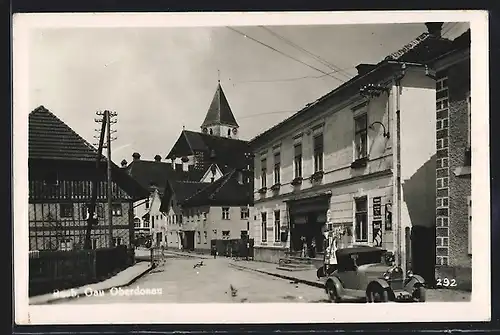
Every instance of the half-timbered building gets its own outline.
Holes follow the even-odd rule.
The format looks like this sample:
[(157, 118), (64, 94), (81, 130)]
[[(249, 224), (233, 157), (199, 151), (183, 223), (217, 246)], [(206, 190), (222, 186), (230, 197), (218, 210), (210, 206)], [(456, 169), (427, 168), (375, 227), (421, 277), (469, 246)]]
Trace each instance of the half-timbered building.
[(107, 189), (107, 161), (103, 156), (98, 169), (96, 164), (97, 150), (93, 147), (66, 124), (41, 105), (29, 114), (29, 169), (28, 173), (29, 187), (29, 238), (30, 250), (70, 250), (79, 249), (84, 246), (89, 213), (88, 209), (91, 198), (93, 181), (97, 179), (97, 203), (96, 208), (97, 224), (92, 227), (91, 234), (92, 248), (109, 247), (111, 237), (114, 245), (130, 245), (133, 234), (133, 203), (138, 200), (148, 198), (148, 192), (122, 169), (112, 163), (112, 226), (112, 238), (110, 234)]

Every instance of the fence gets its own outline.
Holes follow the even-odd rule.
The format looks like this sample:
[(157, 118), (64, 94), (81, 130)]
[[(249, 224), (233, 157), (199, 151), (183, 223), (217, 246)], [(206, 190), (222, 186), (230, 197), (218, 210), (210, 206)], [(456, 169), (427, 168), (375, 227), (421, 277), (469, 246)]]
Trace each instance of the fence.
[[(229, 240), (221, 239), (211, 240), (211, 253), (213, 254), (214, 247), (217, 251), (218, 255), (222, 256), (231, 257), (247, 257), (253, 259), (254, 255), (254, 239), (227, 239)], [(250, 245), (247, 248), (247, 242)]]
[(55, 290), (61, 290), (93, 283), (104, 280), (133, 264), (134, 260), (134, 253), (133, 249), (129, 249), (125, 246), (120, 246), (113, 248), (107, 248), (92, 250), (60, 251), (48, 251), (30, 252), (29, 267), (29, 296), (52, 292)]

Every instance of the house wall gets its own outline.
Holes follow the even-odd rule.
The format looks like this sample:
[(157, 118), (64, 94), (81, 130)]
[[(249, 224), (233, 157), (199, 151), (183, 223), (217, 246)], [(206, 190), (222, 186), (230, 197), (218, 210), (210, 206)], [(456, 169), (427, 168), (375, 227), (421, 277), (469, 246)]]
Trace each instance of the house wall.
[(436, 206), (436, 252), (437, 278), (455, 279), (461, 286), (467, 289), (471, 288), (471, 256), (469, 248), (470, 237), (469, 226), (469, 199), (471, 192), (470, 156), (467, 159), (468, 139), (468, 94), (470, 90), (470, 57), (464, 57), (461, 61), (451, 64), (444, 68), (439, 69), (438, 76), (444, 83), (441, 89), (449, 108), (442, 108), (437, 110), (438, 123), (436, 129), (436, 137), (442, 147), (437, 153), (440, 153), (436, 173), (436, 181), (437, 193), (441, 195)]
[(166, 220), (166, 215), (160, 211), (161, 199), (158, 191), (154, 191), (150, 197), (150, 210), (149, 208), (151, 230), (152, 238), (154, 246), (166, 246), (166, 242), (165, 239), (167, 227)]
[[(82, 248), (84, 244), (87, 224), (86, 217), (86, 202), (73, 202), (68, 204), (73, 210), (73, 215), (70, 217), (61, 217), (61, 203), (33, 203), (29, 204), (29, 236), (30, 250), (56, 250), (62, 247), (61, 241), (70, 240), (71, 248), (78, 249)], [(121, 202), (122, 209), (120, 215), (116, 215), (112, 216), (113, 238), (119, 238), (122, 245), (130, 245), (132, 229), (131, 202)], [(104, 248), (109, 246), (109, 227), (107, 223), (109, 216), (107, 203), (98, 203), (100, 207), (97, 226), (93, 227), (91, 236), (95, 248)]]
[[(368, 160), (365, 166), (354, 168), (350, 166), (355, 159), (354, 138), (354, 116), (366, 113), (368, 126), (377, 121), (382, 123), (388, 131), (388, 123), (393, 121), (390, 111), (390, 96), (383, 92), (380, 96), (367, 101), (356, 96), (340, 105), (332, 106), (316, 118), (290, 132), (278, 135), (276, 141), (264, 147), (255, 149), (255, 207), (253, 211), (251, 235), (255, 238), (255, 259), (270, 262), (277, 262), (284, 257), (285, 252), (290, 246), (290, 233), (286, 242), (274, 241), (273, 211), (277, 209), (281, 211), (281, 225), (289, 225), (288, 209), (285, 201), (295, 198), (307, 198), (330, 192), (331, 196), (329, 208), (331, 212), (331, 223), (351, 228), (351, 235), (354, 231), (354, 197), (367, 196), (368, 204), (368, 240), (360, 243), (373, 244), (373, 197), (380, 197), (382, 214), (382, 247), (393, 249), (394, 232), (385, 230), (384, 211), (385, 204), (391, 202), (393, 193), (391, 169), (393, 168), (392, 151), (392, 141), (382, 135), (385, 128), (375, 123), (372, 128), (367, 128), (368, 148)], [(260, 188), (261, 158), (265, 155), (267, 162), (267, 187), (273, 186), (273, 149), (276, 145), (280, 147), (281, 165), (281, 187), (276, 191), (269, 190), (263, 194), (259, 193)], [(314, 127), (319, 124), (324, 124), (322, 127), (324, 140), (323, 177), (319, 182), (313, 182), (310, 178), (314, 171), (314, 150), (313, 145)], [(294, 177), (294, 145), (300, 133), (303, 153), (302, 174), (304, 180), (297, 186), (290, 185)], [(267, 241), (262, 241), (261, 212), (267, 212)], [(354, 236), (348, 236), (347, 240), (355, 241)]]
[[(402, 88), (400, 92), (400, 124), (401, 176), (401, 230), (400, 234), (402, 258), (402, 264), (409, 264), (411, 260), (411, 247), (409, 242), (411, 229), (419, 229), (415, 226), (431, 228), (435, 225), (434, 211), (436, 200), (435, 180), (436, 158), (436, 139), (435, 135), (436, 116), (435, 109), (436, 103), (435, 80), (425, 75), (424, 71), (409, 70), (401, 82)], [(396, 142), (396, 136), (393, 136), (394, 146)], [(397, 94), (395, 86), (392, 91)], [(394, 203), (398, 204), (395, 198)]]
[(167, 248), (176, 249), (181, 249), (182, 242), (181, 238), (180, 233), (184, 219), (181, 209), (177, 205), (175, 195), (173, 195), (171, 200), (173, 205), (169, 206), (169, 212), (167, 213), (165, 218), (166, 222), (166, 230), (165, 234), (166, 236), (166, 244)]

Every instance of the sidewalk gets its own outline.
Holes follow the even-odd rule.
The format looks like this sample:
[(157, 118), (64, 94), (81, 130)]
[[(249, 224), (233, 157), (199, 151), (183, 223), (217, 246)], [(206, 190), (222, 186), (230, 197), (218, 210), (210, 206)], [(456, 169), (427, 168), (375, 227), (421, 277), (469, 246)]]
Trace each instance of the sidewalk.
[(303, 271), (286, 271), (277, 269), (278, 264), (253, 261), (234, 261), (234, 260), (230, 262), (230, 266), (241, 269), (242, 270), (253, 271), (265, 274), (300, 283), (315, 287), (324, 288), (323, 281), (319, 280), (316, 275), (316, 269), (307, 270)]
[(42, 295), (31, 297), (29, 299), (29, 305), (48, 304), (57, 301), (75, 298), (86, 295), (86, 291), (90, 288), (94, 291), (107, 291), (113, 288), (117, 288), (130, 285), (152, 269), (150, 262), (139, 262), (134, 265), (129, 267), (110, 278), (101, 282), (90, 284), (76, 288), (68, 289), (55, 293), (49, 293)]

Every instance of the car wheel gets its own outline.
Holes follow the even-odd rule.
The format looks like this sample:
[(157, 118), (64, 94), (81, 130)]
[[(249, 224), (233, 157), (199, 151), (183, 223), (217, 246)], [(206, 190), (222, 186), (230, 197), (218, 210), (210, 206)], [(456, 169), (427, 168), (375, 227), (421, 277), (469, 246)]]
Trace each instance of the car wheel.
[(326, 284), (326, 290), (329, 298), (331, 302), (337, 303), (340, 302), (340, 297), (334, 284), (330, 279)]
[(367, 302), (374, 303), (388, 302), (389, 300), (389, 294), (388, 290), (385, 289), (379, 285), (373, 285), (372, 287), (367, 290)]
[(426, 300), (426, 290), (424, 286), (422, 285), (417, 285), (419, 286), (415, 286), (412, 293), (413, 300), (416, 302), (425, 302)]

